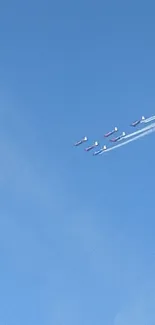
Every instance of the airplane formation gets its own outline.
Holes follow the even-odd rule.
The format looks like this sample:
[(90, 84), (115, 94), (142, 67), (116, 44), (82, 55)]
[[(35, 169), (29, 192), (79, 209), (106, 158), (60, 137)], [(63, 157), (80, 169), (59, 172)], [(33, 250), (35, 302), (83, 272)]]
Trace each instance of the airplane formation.
[[(93, 153), (94, 156), (99, 155), (106, 151), (109, 151), (117, 147), (120, 147), (121, 145), (117, 145), (118, 144), (116, 143), (120, 141), (127, 140), (125, 143), (121, 144), (123, 145), (135, 140), (138, 138), (143, 136), (153, 131), (155, 131), (155, 123), (152, 123), (152, 124), (148, 126), (136, 131), (129, 134), (127, 134), (124, 132), (122, 132), (119, 136), (111, 138), (112, 135), (118, 132), (118, 127), (116, 127), (112, 130), (104, 134), (104, 138), (109, 138), (110, 136), (110, 140), (109, 141), (115, 144), (117, 144), (115, 146), (107, 148), (107, 146), (105, 145), (103, 146), (98, 150), (94, 152)], [(146, 118), (143, 116), (139, 119), (131, 123), (130, 126), (134, 127), (134, 128), (140, 124), (144, 123), (146, 124), (151, 122), (155, 120), (155, 116), (152, 116), (148, 118)], [(94, 143), (84, 149), (86, 150), (84, 151), (88, 152), (94, 149), (99, 146), (99, 142), (97, 141), (94, 142)], [(74, 143), (75, 148), (76, 147), (81, 145), (88, 141), (88, 137), (85, 136), (80, 140)], [(128, 141), (129, 138), (133, 138), (129, 140)]]

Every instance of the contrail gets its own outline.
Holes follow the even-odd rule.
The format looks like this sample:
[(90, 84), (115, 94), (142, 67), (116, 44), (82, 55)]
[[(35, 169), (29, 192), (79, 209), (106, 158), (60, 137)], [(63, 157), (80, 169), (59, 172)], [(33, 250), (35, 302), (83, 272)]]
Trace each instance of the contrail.
[(143, 123), (148, 123), (154, 120), (155, 120), (155, 116), (151, 116), (153, 117), (150, 117), (140, 122)]
[(121, 140), (128, 139), (139, 134), (144, 132), (154, 127), (155, 127), (155, 123), (152, 123), (152, 124), (141, 129), (136, 131), (129, 134), (128, 134), (122, 138), (121, 139)]
[(118, 148), (128, 144), (128, 143), (138, 140), (138, 139), (147, 135), (155, 131), (155, 124), (153, 128), (152, 126), (152, 128), (147, 130), (148, 131), (144, 131), (142, 134), (135, 136), (135, 137), (124, 142), (114, 146), (115, 147), (108, 148), (108, 149), (104, 151), (99, 154), (100, 155), (107, 152), (107, 151), (111, 151)]

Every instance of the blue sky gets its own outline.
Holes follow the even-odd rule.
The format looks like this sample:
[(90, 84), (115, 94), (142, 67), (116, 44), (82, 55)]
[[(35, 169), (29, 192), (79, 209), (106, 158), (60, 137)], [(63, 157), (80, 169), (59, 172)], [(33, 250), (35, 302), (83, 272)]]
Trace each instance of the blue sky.
[(134, 1), (113, 1), (109, 2), (80, 0), (78, 2), (64, 1), (55, 2), (29, 0), (25, 2), (14, 0), (0, 3), (0, 36), (1, 41), (0, 62), (0, 144), (1, 152), (0, 171), (0, 324), (15, 325), (88, 325), (100, 324), (113, 325), (155, 325), (155, 293), (154, 184), (153, 180), (155, 159), (153, 134), (116, 151), (97, 157), (85, 153), (82, 147), (74, 149), (72, 143), (86, 134), (91, 141), (98, 140), (104, 144), (103, 134), (115, 126), (127, 132), (131, 131), (130, 123), (143, 115), (150, 116), (155, 114), (155, 44), (154, 40), (155, 22), (154, 16), (155, 6), (154, 2)]

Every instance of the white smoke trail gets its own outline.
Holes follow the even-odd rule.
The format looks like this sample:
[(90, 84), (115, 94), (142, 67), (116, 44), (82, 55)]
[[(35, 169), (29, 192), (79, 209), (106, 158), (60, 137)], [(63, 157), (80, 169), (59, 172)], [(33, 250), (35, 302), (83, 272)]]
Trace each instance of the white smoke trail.
[(128, 134), (122, 138), (121, 139), (121, 140), (128, 139), (139, 134), (144, 132), (154, 127), (155, 127), (155, 123), (152, 123), (152, 124), (141, 129), (136, 131), (129, 134)]
[(147, 135), (153, 132), (155, 132), (155, 126), (153, 127), (152, 128), (147, 130), (148, 131), (145, 131), (141, 134), (136, 136), (131, 139), (128, 140), (124, 142), (114, 146), (114, 147), (109, 148), (104, 151), (100, 153), (100, 155), (109, 151), (111, 151), (118, 148), (128, 144), (128, 143), (138, 140), (138, 139)]
[(148, 123), (154, 120), (155, 120), (155, 116), (151, 116), (153, 117), (150, 117), (146, 119), (141, 121), (141, 123)]

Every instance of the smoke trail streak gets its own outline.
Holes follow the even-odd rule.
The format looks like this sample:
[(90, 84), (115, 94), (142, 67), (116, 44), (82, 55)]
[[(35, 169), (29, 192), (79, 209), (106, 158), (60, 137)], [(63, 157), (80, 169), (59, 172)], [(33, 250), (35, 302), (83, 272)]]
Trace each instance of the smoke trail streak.
[(155, 120), (155, 116), (151, 116), (153, 117), (150, 117), (140, 122), (143, 123), (148, 123), (154, 120)]
[(119, 140), (122, 140), (130, 138), (144, 132), (154, 127), (155, 125), (155, 123), (152, 123), (152, 124), (141, 129), (136, 131), (129, 134), (128, 134)]
[(147, 130), (148, 131), (144, 131), (142, 134), (135, 136), (135, 137), (124, 142), (114, 146), (115, 147), (108, 148), (108, 149), (104, 151), (99, 154), (100, 155), (109, 151), (111, 151), (118, 148), (128, 144), (128, 143), (138, 140), (138, 139), (147, 135), (155, 131), (155, 126), (153, 127), (152, 128)]

